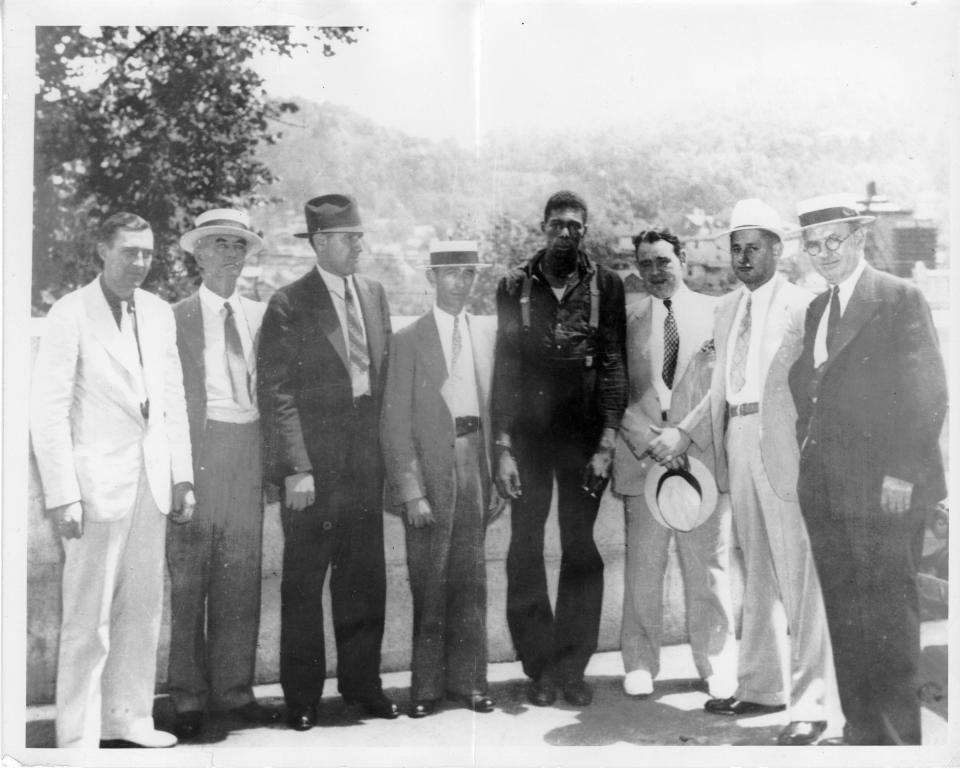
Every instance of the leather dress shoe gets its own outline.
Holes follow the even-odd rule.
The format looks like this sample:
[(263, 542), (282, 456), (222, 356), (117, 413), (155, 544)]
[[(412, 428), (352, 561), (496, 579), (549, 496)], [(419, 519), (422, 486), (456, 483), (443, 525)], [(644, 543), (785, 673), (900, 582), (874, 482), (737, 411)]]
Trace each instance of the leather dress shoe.
[(494, 709), (494, 701), (486, 695), (477, 693), (465, 694), (459, 694), (448, 692), (447, 699), (453, 701), (458, 702), (465, 707), (478, 713), (491, 713)]
[(772, 706), (740, 700), (735, 697), (728, 698), (707, 700), (704, 706), (705, 711), (715, 714), (736, 716), (757, 715), (785, 711), (785, 705)]
[(150, 728), (136, 730), (122, 738), (110, 738), (100, 740), (99, 746), (104, 749), (117, 748), (168, 748), (177, 745), (177, 739), (174, 734)]
[(364, 698), (356, 697), (342, 696), (347, 705), (357, 704), (361, 705), (368, 714), (375, 717), (387, 719), (396, 719), (399, 715), (399, 710), (398, 706), (381, 692)]
[(423, 718), (434, 714), (436, 709), (436, 700), (417, 700), (412, 702), (408, 716), (415, 719)]
[(174, 720), (173, 733), (181, 740), (188, 740), (194, 738), (200, 733), (203, 723), (203, 712), (198, 710), (190, 710), (177, 713)]
[(287, 722), (290, 727), (297, 731), (307, 731), (316, 725), (318, 716), (317, 705), (309, 705), (305, 706), (288, 708), (287, 717)]
[(792, 721), (781, 731), (778, 737), (778, 745), (809, 745), (815, 743), (825, 730), (827, 725), (827, 721)]
[(269, 708), (262, 705), (256, 701), (251, 701), (241, 706), (229, 710), (229, 713), (234, 716), (250, 723), (261, 724), (268, 724), (278, 722), (281, 717), (280, 712), (273, 708)]
[(551, 705), (555, 702), (556, 696), (556, 688), (555, 683), (550, 676), (545, 674), (539, 677), (531, 679), (527, 687), (527, 697), (530, 703), (542, 707)]
[(592, 703), (593, 697), (593, 691), (591, 686), (581, 679), (567, 681), (563, 687), (563, 694), (564, 698), (568, 703), (577, 707), (587, 707)]

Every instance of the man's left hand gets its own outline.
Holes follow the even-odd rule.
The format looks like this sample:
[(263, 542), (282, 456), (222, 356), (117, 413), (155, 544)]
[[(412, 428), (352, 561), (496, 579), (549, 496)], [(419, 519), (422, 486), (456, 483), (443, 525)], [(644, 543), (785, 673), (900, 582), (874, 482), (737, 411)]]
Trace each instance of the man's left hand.
[(181, 524), (189, 522), (193, 516), (196, 505), (196, 501), (192, 483), (186, 482), (179, 482), (173, 487), (172, 502), (170, 514), (170, 520), (177, 524)]
[(884, 476), (881, 492), (881, 508), (887, 515), (904, 515), (910, 508), (913, 484), (891, 476)]
[(590, 459), (586, 468), (586, 473), (590, 476), (601, 478), (605, 478), (609, 476), (613, 457), (615, 442), (616, 430), (612, 428), (605, 428), (598, 446), (595, 452)]
[(657, 436), (649, 443), (648, 453), (656, 461), (669, 469), (678, 469), (684, 466), (686, 462), (685, 454), (692, 442), (688, 434), (677, 427), (667, 427), (659, 428), (651, 425), (651, 429)]

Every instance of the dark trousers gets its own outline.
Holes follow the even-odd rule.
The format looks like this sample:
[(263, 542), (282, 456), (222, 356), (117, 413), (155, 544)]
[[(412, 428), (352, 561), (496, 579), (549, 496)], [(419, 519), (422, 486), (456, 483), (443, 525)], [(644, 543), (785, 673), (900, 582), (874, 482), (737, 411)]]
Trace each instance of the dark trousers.
[[(549, 433), (535, 436), (523, 434), (513, 436), (523, 495), (511, 502), (511, 540), (507, 561), (507, 619), (515, 649), (527, 676), (536, 678), (548, 672), (561, 680), (580, 680), (591, 655), (597, 647), (603, 588), (603, 562), (593, 538), (593, 529), (600, 503), (581, 489), (584, 469), (596, 446), (597, 435), (591, 435), (589, 439), (564, 433)], [(555, 615), (549, 602), (543, 553), (545, 524), (550, 508), (554, 475), (558, 486), (558, 516), (562, 554)]]
[[(847, 723), (845, 734), (849, 742), (860, 744), (921, 744), (920, 705), (916, 689), (916, 676), (920, 651), (918, 595), (916, 579), (917, 564), (922, 546), (923, 516), (916, 508), (903, 517), (886, 515), (878, 509), (867, 511), (836, 511), (824, 483), (813, 493), (801, 494), (801, 502), (822, 587), (832, 645), (841, 704)], [(801, 490), (811, 485), (801, 480)]]
[(208, 705), (222, 709), (235, 708), (253, 700), (253, 686), (260, 615), (262, 520), (261, 440), (259, 423), (241, 424), (207, 421), (202, 444), (193, 448), (199, 453), (195, 479), (197, 506), (193, 519), (187, 524), (167, 523), (167, 558), (171, 580), (171, 637), (168, 676), (169, 693), (178, 711), (202, 710)]
[(379, 673), (384, 622), (385, 584), (382, 495), (382, 475), (376, 411), (371, 401), (342, 417), (341, 441), (334, 468), (315, 468), (315, 480), (320, 474), (325, 480), (317, 485), (316, 504), (296, 512), (284, 506), (281, 512), (284, 535), (283, 574), (281, 586), (281, 628), (280, 679), (287, 705), (297, 707), (318, 703), (322, 695), (326, 669), (322, 597), (325, 574), (330, 566), (331, 607), (337, 648), (338, 690), (348, 699), (365, 699), (382, 691)]
[(419, 528), (406, 525), (407, 560), (414, 607), (411, 700), (432, 700), (441, 698), (447, 692), (458, 694), (485, 694), (487, 682), (485, 526), (480, 464), (481, 451), (480, 432), (475, 432), (455, 440), (455, 502), (452, 510), (434, 509), (436, 523)]

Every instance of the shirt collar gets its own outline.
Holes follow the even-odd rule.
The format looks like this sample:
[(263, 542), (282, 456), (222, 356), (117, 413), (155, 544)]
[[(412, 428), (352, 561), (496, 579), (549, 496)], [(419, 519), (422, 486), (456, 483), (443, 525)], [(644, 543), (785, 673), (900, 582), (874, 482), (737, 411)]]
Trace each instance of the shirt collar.
[(108, 286), (102, 273), (99, 278), (100, 287), (109, 306), (115, 313), (119, 313), (121, 309), (121, 302), (126, 301), (130, 307), (135, 307), (135, 299), (136, 289), (127, 300), (122, 299)]
[[(865, 268), (866, 264), (865, 258), (861, 257), (854, 271), (845, 279), (837, 284), (839, 291), (839, 299), (844, 302), (852, 295), (853, 291)], [(834, 288), (831, 284), (830, 289)]]
[(456, 316), (440, 308), (438, 305), (434, 304), (433, 309), (434, 316), (439, 326), (452, 328), (454, 318), (460, 319), (461, 325), (465, 322), (467, 315), (466, 309), (461, 310)]
[(201, 284), (198, 292), (201, 302), (214, 313), (218, 313), (222, 311), (226, 302), (230, 302), (231, 306), (235, 313), (240, 311), (240, 306), (239, 295), (235, 288), (230, 297), (224, 298), (209, 289), (205, 284)]
[[(581, 248), (578, 252), (577, 269), (578, 275), (581, 281), (586, 276), (590, 275), (597, 268)], [(542, 262), (547, 250), (542, 248), (529, 262), (529, 269), (531, 276), (542, 280), (548, 282), (542, 270)]]
[(317, 264), (316, 269), (326, 285), (329, 291), (341, 299), (345, 298), (344, 280), (351, 280), (351, 287), (356, 294), (356, 287), (352, 280), (352, 275), (346, 277), (338, 275), (324, 269)]

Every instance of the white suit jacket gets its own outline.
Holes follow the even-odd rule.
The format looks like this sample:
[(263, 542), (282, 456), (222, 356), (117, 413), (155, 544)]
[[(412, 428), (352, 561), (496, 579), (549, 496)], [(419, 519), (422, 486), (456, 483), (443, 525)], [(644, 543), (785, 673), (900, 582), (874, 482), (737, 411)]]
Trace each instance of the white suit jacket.
[(34, 368), (30, 408), (31, 435), (48, 509), (81, 500), (86, 521), (116, 521), (132, 511), (142, 467), (145, 471), (153, 498), (162, 513), (170, 512), (172, 484), (192, 480), (192, 464), (182, 377), (173, 312), (164, 301), (138, 288), (135, 293), (136, 318), (142, 356), (145, 385), (150, 404), (148, 421), (142, 416), (135, 378), (139, 376), (139, 362), (128, 357), (121, 335), (102, 290), (99, 278), (61, 298), (49, 311)]

